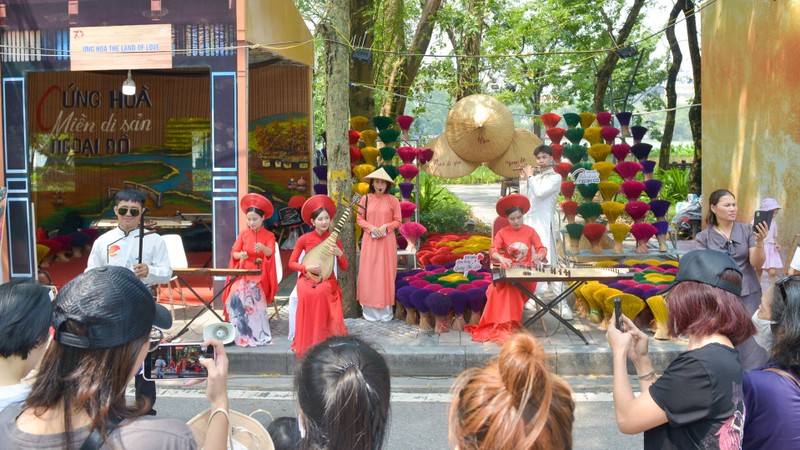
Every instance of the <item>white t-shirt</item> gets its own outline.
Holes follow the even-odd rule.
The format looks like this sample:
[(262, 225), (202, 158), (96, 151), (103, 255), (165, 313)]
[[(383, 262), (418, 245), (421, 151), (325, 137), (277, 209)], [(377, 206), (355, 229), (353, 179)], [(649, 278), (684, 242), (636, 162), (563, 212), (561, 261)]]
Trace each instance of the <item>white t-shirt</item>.
[(8, 406), (15, 403), (23, 402), (27, 397), (31, 390), (31, 387), (27, 384), (22, 383), (14, 385), (0, 387), (0, 411), (4, 410)]

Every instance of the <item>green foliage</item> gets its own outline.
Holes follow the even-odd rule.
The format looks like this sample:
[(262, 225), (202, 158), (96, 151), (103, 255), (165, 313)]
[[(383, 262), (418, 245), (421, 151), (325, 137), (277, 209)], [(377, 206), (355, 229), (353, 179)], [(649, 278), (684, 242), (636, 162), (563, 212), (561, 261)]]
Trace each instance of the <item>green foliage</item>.
[(448, 197), (455, 198), (452, 194), (439, 184), (438, 179), (423, 172), (420, 172), (419, 181), (419, 192), (412, 195), (412, 200), (414, 200), (414, 195), (419, 195), (418, 206), (421, 214), (425, 212), (438, 208)]
[(448, 203), (431, 210), (423, 210), (420, 215), (420, 222), (427, 228), (428, 232), (453, 233), (464, 233), (466, 230), (466, 223), (469, 219), (469, 207), (465, 204)]
[(456, 184), (460, 185), (471, 184), (488, 184), (500, 182), (501, 176), (493, 172), (487, 167), (485, 165), (481, 165), (474, 171), (470, 174), (462, 177), (450, 179), (436, 178), (440, 184)]
[(657, 169), (655, 173), (655, 178), (662, 181), (662, 188), (660, 197), (667, 200), (671, 201), (673, 205), (681, 201), (686, 201), (688, 194), (688, 189), (690, 169), (684, 169), (672, 168), (667, 170)]

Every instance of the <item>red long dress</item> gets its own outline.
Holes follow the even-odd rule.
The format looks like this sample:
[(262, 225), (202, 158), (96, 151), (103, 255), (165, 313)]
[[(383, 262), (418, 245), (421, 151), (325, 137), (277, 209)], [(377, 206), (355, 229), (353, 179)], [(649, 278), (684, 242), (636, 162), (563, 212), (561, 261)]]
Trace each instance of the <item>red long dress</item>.
[[(501, 345), (521, 324), (523, 306), (528, 299), (521, 291), (511, 284), (503, 282), (499, 282), (490, 286), (487, 290), (487, 302), (482, 316), (478, 325), (465, 326), (464, 329), (471, 334), (473, 341), (482, 342), (492, 340)], [(547, 252), (538, 235), (532, 227), (523, 224), (518, 231), (508, 225), (497, 232), (492, 243), (491, 254), (500, 253), (509, 258), (515, 263), (531, 263), (533, 254)], [(531, 292), (535, 292), (536, 282), (522, 282), (523, 286)]]
[[(288, 264), (290, 269), (299, 272), (297, 283), (298, 302), (296, 330), (292, 347), (298, 358), (302, 356), (308, 348), (334, 335), (347, 335), (342, 308), (342, 295), (335, 274), (331, 274), (330, 278), (319, 283), (310, 279), (305, 276), (305, 265), (299, 262), (300, 255), (303, 251), (307, 252), (322, 242), (330, 234), (327, 230), (322, 236), (314, 230), (301, 236), (296, 243)], [(343, 253), (337, 260), (340, 270), (347, 270), (349, 264)], [(337, 240), (337, 246), (342, 249), (341, 241)]]
[[(266, 299), (267, 304), (272, 304), (278, 289), (277, 272), (275, 260), (276, 242), (275, 235), (262, 227), (255, 231), (249, 228), (242, 230), (232, 247), (228, 268), (235, 269), (261, 269), (261, 276), (254, 276), (240, 277), (260, 284)], [(253, 247), (258, 242), (273, 250), (273, 255), (266, 257), (261, 253), (256, 254)], [(229, 320), (225, 303), (233, 286), (229, 287), (223, 296), (223, 311), (225, 320)], [(232, 256), (245, 250), (249, 257), (245, 260), (237, 260)], [(260, 266), (256, 265), (255, 260), (260, 257), (262, 261)]]

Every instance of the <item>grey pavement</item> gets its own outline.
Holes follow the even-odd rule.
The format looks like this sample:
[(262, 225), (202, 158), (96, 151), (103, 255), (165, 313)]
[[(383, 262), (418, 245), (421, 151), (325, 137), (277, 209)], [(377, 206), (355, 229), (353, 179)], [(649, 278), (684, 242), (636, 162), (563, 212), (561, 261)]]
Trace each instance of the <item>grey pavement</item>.
[[(469, 333), (452, 331), (438, 335), (432, 330), (423, 330), (396, 319), (387, 323), (371, 323), (361, 319), (346, 319), (345, 323), (349, 333), (373, 343), (383, 350), (389, 362), (393, 376), (422, 377), (452, 377), (470, 367), (480, 365), (498, 354), (499, 346), (493, 343), (480, 343), (471, 341)], [(611, 375), (611, 354), (604, 337), (605, 331), (585, 318), (577, 317), (571, 322), (589, 341), (588, 345), (550, 315), (529, 328), (544, 344), (551, 370), (560, 375), (590, 377)], [(297, 276), (292, 274), (282, 281), (276, 300), (281, 310), (270, 320), (274, 345), (251, 348), (228, 346), (231, 373), (241, 375), (271, 376), (292, 375), (296, 361), (288, 339), (288, 309), (285, 305)], [(475, 217), (490, 225), (496, 215), (493, 207), (500, 195), (500, 184), (473, 186), (446, 186), (472, 207)], [(219, 321), (208, 311), (202, 312), (202, 307), (176, 308), (174, 334), (189, 319), (201, 313), (188, 332), (179, 338), (184, 342), (201, 341), (203, 325)], [(686, 350), (687, 343), (681, 340), (661, 341), (651, 340), (651, 350), (656, 368), (661, 371), (680, 352)], [(679, 241), (679, 248), (688, 249), (694, 244), (690, 241)], [(526, 310), (524, 320), (531, 312)]]

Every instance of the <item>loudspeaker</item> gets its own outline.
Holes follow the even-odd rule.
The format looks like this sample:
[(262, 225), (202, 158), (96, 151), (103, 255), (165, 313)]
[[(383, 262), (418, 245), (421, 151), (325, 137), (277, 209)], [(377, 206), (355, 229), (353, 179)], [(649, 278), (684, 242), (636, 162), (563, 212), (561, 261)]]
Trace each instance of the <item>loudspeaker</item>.
[(203, 331), (203, 339), (215, 339), (221, 341), (225, 345), (234, 341), (234, 328), (232, 324), (224, 322), (206, 325)]

